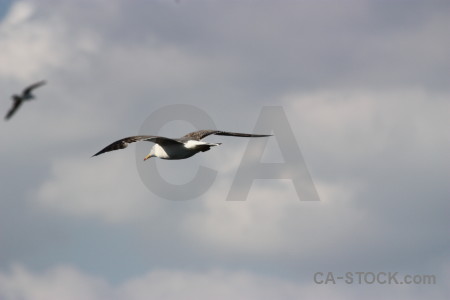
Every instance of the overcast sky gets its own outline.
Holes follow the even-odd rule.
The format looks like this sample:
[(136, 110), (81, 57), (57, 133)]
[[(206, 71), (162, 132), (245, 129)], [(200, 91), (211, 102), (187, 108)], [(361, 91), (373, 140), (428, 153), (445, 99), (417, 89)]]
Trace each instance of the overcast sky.
[[(195, 0), (165, 1), (87, 0), (75, 1), (40, 0), (0, 1), (0, 7), (0, 112), (6, 114), (11, 104), (10, 96), (37, 80), (46, 79), (49, 83), (35, 91), (38, 100), (24, 104), (14, 117), (0, 126), (0, 299), (391, 299), (450, 299), (450, 273), (450, 155), (450, 1), (233, 1)], [(259, 121), (264, 128), (273, 129), (274, 137), (249, 145), (249, 139), (211, 136), (207, 140), (224, 144), (184, 161), (142, 160), (152, 144), (143, 143), (90, 159), (91, 155), (119, 138), (145, 133), (177, 137), (196, 129), (197, 124), (211, 124), (222, 131), (253, 132)], [(249, 165), (242, 157), (263, 147), (263, 162), (282, 163), (297, 145), (321, 201), (303, 201), (289, 179), (255, 180), (245, 201), (226, 201), (230, 189), (246, 187), (242, 181), (234, 182), (239, 169)], [(315, 272), (334, 272), (335, 276), (356, 272), (397, 272), (401, 275), (435, 275), (436, 285), (383, 284), (318, 284), (313, 281)], [(148, 182), (157, 174), (170, 184), (183, 186), (207, 168), (213, 173), (203, 194), (184, 201), (166, 199)], [(261, 121), (264, 109), (270, 106), (281, 108), (286, 118)], [(166, 112), (158, 115), (169, 123), (158, 127), (156, 113), (170, 109), (188, 118), (174, 122)], [(161, 187), (164, 193), (175, 196), (178, 188)], [(287, 123), (289, 131), (277, 132), (276, 125)], [(302, 181), (304, 190), (311, 187), (307, 180)], [(286, 165), (283, 175), (292, 176)], [(191, 108), (204, 117), (196, 118)]]

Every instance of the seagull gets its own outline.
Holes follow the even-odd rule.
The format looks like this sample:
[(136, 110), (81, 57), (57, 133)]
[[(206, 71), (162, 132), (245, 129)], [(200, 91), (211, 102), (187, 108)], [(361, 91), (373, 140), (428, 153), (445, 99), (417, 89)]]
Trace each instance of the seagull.
[(21, 95), (14, 95), (11, 97), (13, 101), (13, 105), (12, 106), (5, 117), (6, 120), (10, 119), (22, 104), (25, 100), (26, 101), (34, 99), (34, 95), (32, 93), (33, 90), (47, 83), (45, 82), (47, 81), (40, 81), (31, 85), (24, 89)]
[(145, 135), (141, 136), (133, 136), (124, 138), (109, 145), (97, 153), (92, 156), (96, 156), (106, 152), (127, 148), (128, 144), (140, 141), (149, 141), (156, 144), (151, 149), (147, 156), (145, 156), (144, 161), (152, 157), (158, 157), (162, 159), (173, 160), (189, 158), (199, 152), (204, 152), (210, 150), (211, 147), (220, 145), (222, 143), (208, 143), (200, 141), (204, 138), (210, 135), (232, 136), (241, 137), (267, 137), (272, 135), (265, 135), (229, 132), (216, 130), (198, 130), (200, 131), (191, 132), (180, 138), (173, 139), (159, 136), (149, 136)]

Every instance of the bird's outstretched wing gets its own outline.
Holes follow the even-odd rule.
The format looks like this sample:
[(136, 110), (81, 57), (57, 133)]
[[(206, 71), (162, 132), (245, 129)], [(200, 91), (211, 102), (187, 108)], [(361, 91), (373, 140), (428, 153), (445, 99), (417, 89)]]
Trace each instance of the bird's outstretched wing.
[(169, 138), (157, 136), (130, 136), (132, 137), (127, 137), (117, 141), (109, 145), (97, 153), (92, 156), (96, 156), (106, 152), (122, 149), (127, 148), (128, 144), (140, 141), (150, 141), (161, 145), (174, 144), (183, 144), (180, 142)]
[(5, 117), (5, 120), (7, 120), (11, 118), (15, 113), (21, 105), (23, 101), (19, 98), (13, 98), (13, 104), (12, 106)]
[(190, 140), (196, 140), (198, 141), (210, 135), (232, 136), (241, 137), (267, 137), (272, 135), (265, 135), (253, 134), (241, 133), (229, 132), (217, 130), (200, 130), (198, 131), (192, 132), (187, 134), (181, 138), (179, 139), (183, 141)]
[(46, 81), (44, 80), (37, 82), (29, 86), (23, 90), (23, 95), (26, 95), (31, 93), (32, 91), (33, 90), (41, 86), (46, 84)]

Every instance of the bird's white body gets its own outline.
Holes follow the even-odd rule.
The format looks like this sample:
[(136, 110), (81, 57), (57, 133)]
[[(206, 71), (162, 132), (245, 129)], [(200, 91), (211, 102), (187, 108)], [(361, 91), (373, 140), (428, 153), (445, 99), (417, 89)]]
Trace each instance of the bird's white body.
[(220, 145), (220, 143), (208, 143), (200, 141), (190, 140), (182, 144), (175, 144), (163, 145), (155, 144), (151, 149), (148, 155), (143, 159), (145, 160), (151, 157), (157, 157), (163, 159), (168, 159), (172, 160), (189, 158), (190, 157), (201, 151), (207, 151), (211, 147)]

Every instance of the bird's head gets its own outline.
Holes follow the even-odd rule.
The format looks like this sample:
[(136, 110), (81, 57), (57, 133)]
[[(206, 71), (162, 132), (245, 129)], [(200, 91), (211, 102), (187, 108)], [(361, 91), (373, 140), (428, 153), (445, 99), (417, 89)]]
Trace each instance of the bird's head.
[(144, 161), (152, 157), (156, 157), (155, 152), (155, 150), (153, 146), (150, 151), (146, 157), (145, 156)]
[(153, 157), (155, 157), (155, 155), (150, 153), (144, 158), (144, 162), (145, 161), (150, 158)]

